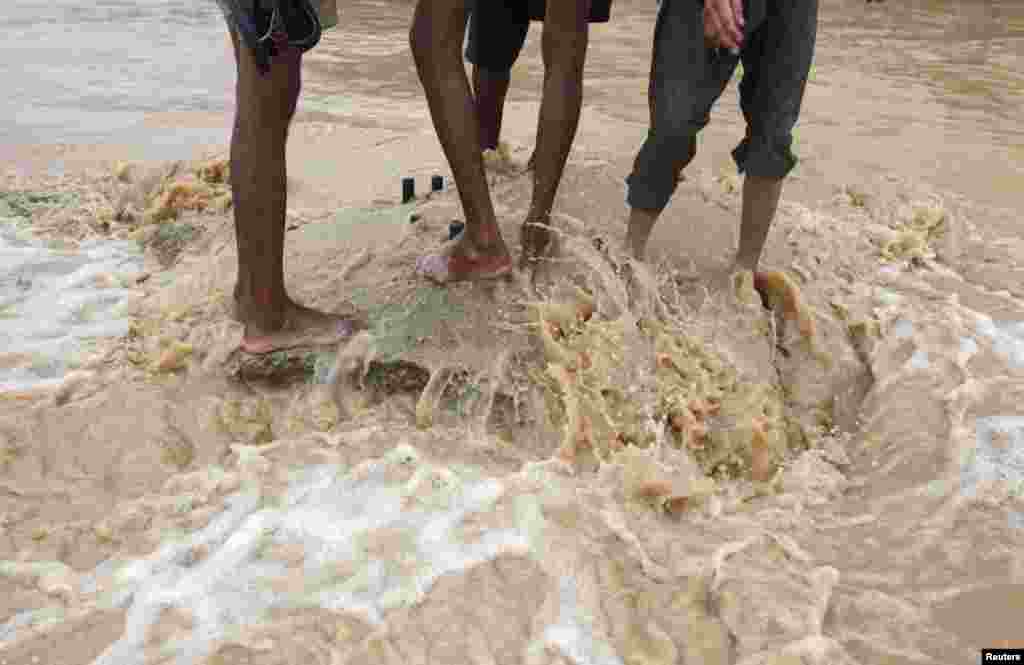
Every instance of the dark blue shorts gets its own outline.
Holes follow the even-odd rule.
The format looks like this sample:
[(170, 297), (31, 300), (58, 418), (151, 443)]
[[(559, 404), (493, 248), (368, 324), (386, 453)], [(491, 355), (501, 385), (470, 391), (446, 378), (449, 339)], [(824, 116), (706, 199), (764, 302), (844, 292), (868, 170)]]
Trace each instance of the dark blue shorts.
[[(543, 21), (546, 5), (545, 0), (477, 0), (470, 16), (468, 42), (465, 56), (468, 61), (487, 71), (502, 74), (508, 74), (524, 46), (530, 21)], [(611, 0), (592, 0), (589, 23), (602, 23), (610, 21)]]
[(797, 121), (814, 54), (817, 26), (818, 0), (744, 0), (746, 24), (744, 46), (739, 55), (705, 46), (702, 3), (697, 0), (662, 0), (656, 25), (649, 87), (650, 127), (627, 181), (629, 206), (647, 210), (663, 210), (676, 189), (679, 173), (696, 156), (697, 134), (708, 123), (711, 110), (732, 77), (736, 66), (742, 61), (743, 75), (739, 88), (741, 108), (747, 124), (746, 135), (732, 153), (740, 173), (783, 179), (798, 161), (791, 151), (793, 129)]

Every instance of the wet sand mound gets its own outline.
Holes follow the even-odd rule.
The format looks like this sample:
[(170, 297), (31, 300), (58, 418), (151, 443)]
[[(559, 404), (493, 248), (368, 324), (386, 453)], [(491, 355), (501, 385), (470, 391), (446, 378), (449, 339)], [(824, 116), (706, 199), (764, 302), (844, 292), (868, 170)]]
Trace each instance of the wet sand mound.
[[(534, 279), (439, 289), (412, 276), (416, 258), (440, 245), (459, 208), (451, 193), (419, 205), (291, 216), (286, 271), (298, 299), (331, 310), (354, 305), (369, 313), (370, 330), (340, 349), (315, 353), (282, 386), (227, 377), (223, 364), (242, 332), (228, 316), (234, 265), (232, 230), (223, 215), (191, 216), (202, 229), (167, 268), (150, 254), (153, 276), (139, 285), (130, 334), (101, 349), (88, 380), (61, 403), (2, 411), (4, 543), (0, 551), (1, 652), (14, 663), (45, 655), (69, 629), (85, 637), (67, 662), (126, 663), (710, 663), (760, 665), (791, 663), (969, 662), (993, 635), (952, 625), (949, 617), (1001, 584), (1024, 582), (1019, 405), (1024, 387), (1020, 325), (983, 316), (940, 291), (952, 271), (925, 252), (883, 264), (865, 221), (886, 211), (840, 198), (817, 210), (784, 205), (767, 259), (774, 272), (743, 276), (694, 308), (678, 265), (632, 266), (614, 251), (621, 206), (608, 166), (571, 164), (553, 221), (559, 243)], [(495, 185), (506, 238), (515, 239), (529, 200), (529, 181), (512, 177)], [(678, 197), (696, 220), (737, 202), (726, 186), (702, 192), (697, 177)], [(1005, 295), (1007, 315), (1024, 309)]]

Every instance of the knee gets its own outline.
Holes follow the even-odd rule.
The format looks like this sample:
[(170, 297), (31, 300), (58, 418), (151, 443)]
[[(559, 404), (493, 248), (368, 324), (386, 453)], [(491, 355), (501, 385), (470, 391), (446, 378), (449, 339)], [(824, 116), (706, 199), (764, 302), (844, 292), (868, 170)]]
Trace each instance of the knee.
[(798, 160), (792, 149), (792, 139), (790, 134), (780, 135), (747, 135), (733, 151), (733, 157), (739, 171), (744, 174), (772, 179), (785, 179), (796, 165)]
[(546, 67), (568, 66), (575, 70), (583, 70), (588, 40), (587, 29), (585, 25), (582, 30), (551, 28), (545, 25), (542, 41), (542, 57)]
[(296, 111), (301, 89), (301, 60), (298, 56), (292, 57), (288, 54), (281, 54), (273, 59), (269, 74), (260, 74), (253, 68), (240, 68), (237, 94), (239, 98), (236, 107), (236, 119), (242, 126), (265, 127), (274, 127), (290, 121)]
[(289, 92), (286, 106), (283, 110), (283, 115), (285, 119), (286, 123), (290, 124), (297, 110), (299, 93), (297, 88), (294, 92)]
[(682, 123), (669, 121), (670, 122), (656, 122), (649, 133), (647, 141), (661, 153), (672, 156), (669, 161), (681, 163), (683, 167), (695, 157), (697, 150), (697, 130), (690, 125)]
[(279, 62), (275, 60), (274, 64), (277, 68), (276, 72), (271, 68), (272, 84), (276, 92), (273, 96), (273, 112), (288, 121), (293, 117), (296, 111), (301, 90), (301, 55), (290, 53), (279, 57)]
[(545, 66), (570, 64), (574, 69), (583, 69), (589, 38), (589, 30), (586, 21), (570, 21), (567, 16), (545, 19), (542, 36), (542, 55)]

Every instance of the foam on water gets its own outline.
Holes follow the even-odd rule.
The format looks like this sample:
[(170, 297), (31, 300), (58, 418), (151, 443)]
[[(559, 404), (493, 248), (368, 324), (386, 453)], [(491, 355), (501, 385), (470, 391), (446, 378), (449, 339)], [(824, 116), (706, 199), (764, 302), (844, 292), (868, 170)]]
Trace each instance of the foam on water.
[[(1024, 416), (996, 416), (979, 418), (976, 422), (976, 449), (961, 465), (961, 491), (966, 497), (976, 497), (979, 486), (996, 481), (1006, 482), (1015, 492), (1024, 492)], [(1024, 528), (1024, 511), (1013, 511), (1007, 516), (1011, 527)]]
[[(1017, 492), (1024, 491), (1024, 411), (1015, 414), (978, 417), (974, 422), (975, 446), (960, 463), (960, 491), (967, 497), (976, 497), (979, 489), (993, 482), (1004, 482)], [(1019, 369), (1024, 368), (1024, 322), (996, 322), (985, 314), (975, 313), (975, 329), (980, 339), (989, 339), (993, 350), (1006, 361), (1010, 368)], [(970, 337), (962, 337), (959, 342), (959, 353), (964, 362), (979, 351), (978, 341)], [(1008, 515), (1011, 527), (1024, 528), (1024, 512), (1012, 512)]]
[[(977, 418), (976, 425), (977, 449), (961, 475), (965, 494), (971, 494), (980, 482), (997, 478), (1019, 485), (1024, 482), (1024, 416), (996, 416)], [(1004, 439), (1004, 444), (999, 446), (996, 442), (997, 436)]]
[(1013, 368), (1024, 368), (1024, 321), (998, 323), (989, 317), (979, 314), (977, 326), (978, 332), (992, 341), (996, 352), (1003, 356)]
[(967, 337), (960, 338), (960, 355), (969, 358), (977, 353), (979, 349), (977, 343), (974, 339)]
[[(206, 527), (186, 537), (164, 544), (148, 557), (131, 561), (109, 560), (76, 581), (79, 593), (95, 596), (98, 606), (127, 608), (125, 634), (94, 661), (94, 665), (127, 665), (146, 662), (148, 634), (165, 609), (183, 609), (193, 618), (189, 635), (161, 646), (163, 657), (181, 665), (201, 662), (216, 649), (220, 640), (239, 636), (275, 609), (321, 608), (353, 615), (372, 625), (382, 626), (387, 610), (419, 604), (442, 575), (465, 571), (502, 555), (529, 556), (550, 569), (552, 557), (573, 556), (545, 542), (551, 533), (534, 495), (514, 496), (515, 511), (495, 509), (511, 485), (466, 469), (441, 468), (424, 461), (415, 449), (403, 443), (380, 459), (347, 470), (332, 464), (296, 470), (283, 494), (271, 500), (252, 484), (228, 496), (226, 509)], [(593, 632), (574, 580), (562, 575), (557, 590), (558, 619), (535, 637), (531, 649), (556, 648), (574, 663), (620, 664), (613, 648)], [(13, 641), (20, 631), (51, 621), (43, 610), (15, 616), (0, 628), (0, 640)], [(275, 546), (300, 547), (305, 556), (300, 570), (268, 555)], [(210, 554), (196, 563), (192, 554), (200, 546)], [(475, 516), (486, 516), (486, 527)]]
[(557, 623), (548, 627), (545, 632), (545, 642), (555, 646), (575, 665), (623, 665), (623, 662), (607, 642), (597, 638), (595, 630), (586, 616), (579, 612), (580, 603), (575, 582), (572, 578), (564, 577), (559, 580), (559, 618)]
[[(0, 223), (0, 349), (9, 354), (26, 354), (32, 362), (11, 367), (0, 366), (0, 390), (18, 390), (60, 382), (75, 357), (84, 351), (89, 339), (124, 335), (128, 329), (128, 322), (123, 313), (123, 306), (132, 291), (117, 285), (120, 277), (141, 271), (143, 259), (137, 247), (130, 242), (99, 240), (83, 242), (77, 250), (53, 250), (14, 226)], [(103, 287), (96, 283), (104, 276), (114, 277)]]
[(928, 369), (931, 365), (927, 351), (921, 349), (917, 349), (909, 361), (909, 365), (914, 369), (921, 370)]
[(894, 323), (892, 333), (896, 339), (908, 339), (913, 337), (915, 332), (913, 324), (908, 319), (900, 319)]

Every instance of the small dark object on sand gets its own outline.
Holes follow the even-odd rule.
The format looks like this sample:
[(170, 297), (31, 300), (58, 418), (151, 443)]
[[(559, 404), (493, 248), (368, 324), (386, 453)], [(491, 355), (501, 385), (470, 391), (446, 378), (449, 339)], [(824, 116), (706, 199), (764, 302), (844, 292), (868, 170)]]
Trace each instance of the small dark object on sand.
[(465, 225), (462, 221), (452, 221), (449, 225), (449, 240), (454, 240), (461, 234), (464, 229)]
[(404, 204), (409, 202), (415, 198), (415, 178), (407, 177), (402, 179), (402, 203)]
[(438, 192), (443, 190), (444, 186), (444, 180), (443, 176), (439, 175), (433, 175), (431, 181), (431, 188), (432, 192)]

